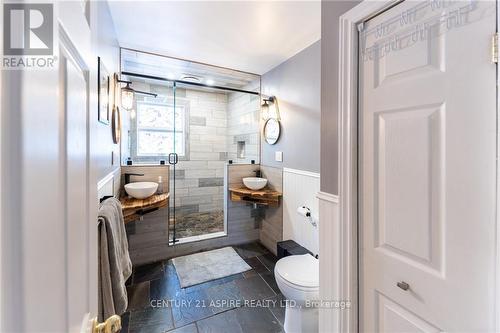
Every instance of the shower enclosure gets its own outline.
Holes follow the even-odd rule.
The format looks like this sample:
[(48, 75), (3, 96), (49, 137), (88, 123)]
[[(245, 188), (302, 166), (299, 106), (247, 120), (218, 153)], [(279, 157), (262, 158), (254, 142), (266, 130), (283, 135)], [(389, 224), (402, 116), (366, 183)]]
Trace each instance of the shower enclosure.
[(133, 110), (123, 111), (125, 137), (122, 143), (122, 163), (136, 165), (169, 165), (169, 194), (168, 243), (172, 245), (227, 235), (227, 222), (224, 200), (225, 171), (228, 163), (260, 163), (260, 77), (256, 75), (127, 49), (121, 49), (122, 79), (131, 81), (133, 89), (157, 94), (157, 97), (135, 93)]

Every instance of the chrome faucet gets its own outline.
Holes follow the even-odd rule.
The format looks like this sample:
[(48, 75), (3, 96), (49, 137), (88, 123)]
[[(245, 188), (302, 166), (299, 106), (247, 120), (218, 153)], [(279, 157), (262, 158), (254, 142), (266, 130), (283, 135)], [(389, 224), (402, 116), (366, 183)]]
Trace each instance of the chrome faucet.
[(129, 183), (130, 183), (130, 177), (133, 176), (144, 176), (144, 174), (136, 173), (126, 173), (124, 174), (125, 180), (125, 185)]

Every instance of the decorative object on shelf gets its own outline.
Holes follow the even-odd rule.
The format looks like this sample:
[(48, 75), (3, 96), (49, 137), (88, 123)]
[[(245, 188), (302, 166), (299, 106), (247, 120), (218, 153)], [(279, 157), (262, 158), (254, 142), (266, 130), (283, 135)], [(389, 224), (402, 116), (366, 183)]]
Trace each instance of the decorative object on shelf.
[(100, 57), (98, 57), (98, 121), (104, 124), (109, 124), (110, 120), (110, 78), (109, 73), (105, 67)]
[(272, 145), (276, 144), (280, 137), (281, 128), (280, 121), (276, 119), (272, 118), (267, 120), (264, 126), (264, 137), (267, 143), (271, 145)]
[(271, 96), (271, 97), (263, 99), (264, 103), (261, 106), (261, 112), (262, 118), (265, 122), (266, 121), (270, 119), (275, 119), (279, 121), (281, 120), (280, 115), (277, 98), (275, 96)]
[(133, 109), (134, 99), (135, 94), (141, 94), (145, 95), (152, 96), (155, 98), (157, 97), (157, 94), (142, 91), (136, 90), (131, 87), (132, 83), (131, 81), (123, 80), (117, 78), (117, 82), (120, 83), (125, 83), (126, 85), (127, 86), (121, 88), (121, 105), (125, 110), (129, 111)]

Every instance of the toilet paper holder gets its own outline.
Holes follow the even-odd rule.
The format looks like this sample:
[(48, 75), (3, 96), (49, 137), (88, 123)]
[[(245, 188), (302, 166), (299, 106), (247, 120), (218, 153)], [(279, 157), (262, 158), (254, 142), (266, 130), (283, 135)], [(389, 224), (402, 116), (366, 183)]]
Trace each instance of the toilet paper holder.
[(317, 225), (317, 218), (313, 217), (312, 213), (310, 208), (306, 206), (299, 206), (297, 209), (297, 213), (302, 216), (306, 217), (313, 226), (316, 227)]

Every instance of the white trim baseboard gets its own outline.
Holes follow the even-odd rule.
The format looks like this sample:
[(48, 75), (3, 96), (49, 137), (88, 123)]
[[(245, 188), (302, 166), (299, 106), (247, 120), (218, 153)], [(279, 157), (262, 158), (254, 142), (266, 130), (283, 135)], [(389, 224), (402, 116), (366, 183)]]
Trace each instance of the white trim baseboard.
[(320, 178), (320, 174), (318, 173), (307, 171), (295, 169), (289, 168), (283, 168), (283, 172), (292, 173), (311, 177)]

